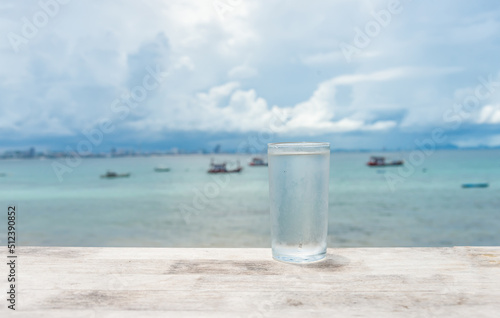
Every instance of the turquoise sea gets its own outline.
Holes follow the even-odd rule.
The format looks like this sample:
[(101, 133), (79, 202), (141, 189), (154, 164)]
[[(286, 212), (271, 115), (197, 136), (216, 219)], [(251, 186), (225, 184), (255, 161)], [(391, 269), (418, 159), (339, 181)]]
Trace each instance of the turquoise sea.
[[(5, 209), (0, 224), (5, 229), (7, 205), (14, 203), (18, 206), (17, 234), (20, 245), (67, 246), (154, 246), (177, 247), (270, 247), (270, 233), (268, 199), (268, 176), (266, 167), (250, 167), (246, 164), (252, 156), (221, 154), (217, 155), (181, 155), (173, 156), (86, 159), (60, 182), (51, 166), (53, 160), (0, 160), (0, 173), (7, 173), (0, 180), (0, 208)], [(329, 213), (329, 247), (380, 246), (442, 246), (465, 245), (500, 245), (500, 150), (454, 150), (450, 151), (437, 151), (412, 164), (406, 164), (405, 168), (369, 168), (365, 164), (373, 153), (361, 152), (333, 152), (331, 157)], [(212, 176), (206, 173), (211, 158), (235, 164), (238, 159), (246, 166), (241, 174)], [(131, 177), (111, 180), (98, 177), (109, 169), (121, 173), (130, 171)], [(461, 183), (488, 182), (490, 187), (481, 189), (461, 189)], [(391, 158), (408, 160), (410, 152), (402, 153), (377, 153)], [(154, 171), (154, 167), (159, 165), (169, 166), (172, 171), (160, 173)]]

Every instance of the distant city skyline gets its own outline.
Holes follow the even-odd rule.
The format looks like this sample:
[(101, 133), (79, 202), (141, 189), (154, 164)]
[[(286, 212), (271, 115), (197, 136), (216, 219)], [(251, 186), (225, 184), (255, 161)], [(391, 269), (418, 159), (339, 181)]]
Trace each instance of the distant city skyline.
[[(85, 158), (120, 157), (133, 156), (168, 155), (197, 154), (236, 154), (265, 155), (267, 149), (249, 149), (245, 150), (237, 149), (228, 149), (224, 150), (221, 146), (219, 150), (206, 148), (194, 149), (171, 148), (167, 149), (142, 149), (131, 147), (113, 148), (107, 151), (96, 151), (91, 153), (79, 154), (78, 155)], [(26, 149), (16, 149), (0, 150), (0, 159), (23, 159), (46, 158), (60, 158), (73, 155), (73, 153), (64, 150), (44, 149), (36, 149), (34, 146)], [(331, 152), (371, 152), (375, 153), (390, 152), (410, 152), (416, 150), (426, 150), (423, 148), (404, 149), (402, 148), (393, 149), (387, 148), (377, 149), (373, 148), (357, 149), (332, 148)], [(494, 147), (481, 146), (460, 148), (452, 145), (437, 146), (434, 150), (463, 150), (500, 149), (500, 146)]]
[(500, 147), (500, 5), (490, 1), (345, 1), (306, 3), (302, 2), (226, 1), (217, 6), (211, 1), (167, 1), (136, 2), (43, 0), (39, 2), (10, 2), (1, 5), (0, 20), (0, 151), (34, 148), (89, 153), (109, 152), (112, 147), (151, 151), (176, 148), (190, 152), (202, 150), (211, 151), (219, 144), (222, 151), (239, 152), (246, 148), (264, 151), (266, 142), (289, 141), (327, 141), (336, 149), (416, 149), (423, 143), (438, 148)]

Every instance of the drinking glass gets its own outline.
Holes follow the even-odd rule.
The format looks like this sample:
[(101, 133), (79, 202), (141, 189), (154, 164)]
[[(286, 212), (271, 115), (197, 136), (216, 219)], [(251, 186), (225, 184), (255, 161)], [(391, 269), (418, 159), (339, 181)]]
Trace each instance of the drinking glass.
[(303, 263), (321, 260), (326, 256), (328, 224), (328, 209), (330, 144), (325, 142), (289, 142), (285, 143), (268, 143), (269, 186), (272, 246), (273, 259), (295, 263)]

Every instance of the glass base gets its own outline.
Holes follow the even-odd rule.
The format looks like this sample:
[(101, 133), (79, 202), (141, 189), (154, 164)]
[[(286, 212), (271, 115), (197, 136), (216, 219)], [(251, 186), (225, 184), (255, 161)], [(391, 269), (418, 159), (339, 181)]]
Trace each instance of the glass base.
[(294, 263), (298, 264), (303, 263), (308, 263), (315, 262), (323, 260), (326, 256), (326, 253), (317, 254), (313, 255), (305, 255), (301, 256), (293, 255), (285, 255), (277, 254), (273, 253), (273, 258), (278, 261), (289, 263)]

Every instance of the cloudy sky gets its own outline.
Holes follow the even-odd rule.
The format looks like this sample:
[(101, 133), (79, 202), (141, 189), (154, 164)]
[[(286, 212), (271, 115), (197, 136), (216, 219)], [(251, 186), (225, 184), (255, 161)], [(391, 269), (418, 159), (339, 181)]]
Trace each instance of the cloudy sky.
[(500, 5), (493, 1), (262, 1), (258, 0), (174, 1), (81, 1), (44, 0), (38, 1), (0, 1), (0, 150), (33, 146), (55, 149), (75, 147), (79, 141), (94, 138), (94, 150), (108, 150), (112, 146), (148, 149), (211, 149), (218, 143), (226, 150), (241, 148), (242, 144), (263, 144), (270, 141), (313, 140), (332, 142), (332, 148), (416, 148), (417, 141), (432, 138), (437, 129), (445, 136), (435, 141), (438, 146), (500, 146)]

